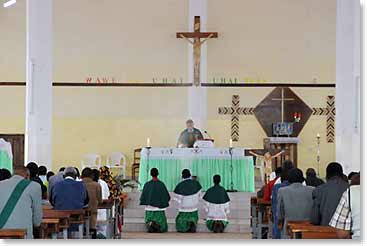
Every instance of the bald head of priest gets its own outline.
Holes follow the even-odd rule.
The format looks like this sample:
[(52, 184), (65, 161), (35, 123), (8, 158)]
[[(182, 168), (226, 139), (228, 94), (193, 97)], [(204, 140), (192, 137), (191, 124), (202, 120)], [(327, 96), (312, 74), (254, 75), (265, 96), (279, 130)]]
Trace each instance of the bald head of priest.
[(186, 129), (183, 131), (181, 133), (179, 137), (177, 146), (181, 148), (192, 148), (197, 140), (199, 140), (203, 139), (203, 136), (199, 129), (198, 129), (194, 127), (194, 123), (192, 119), (188, 119), (186, 122)]

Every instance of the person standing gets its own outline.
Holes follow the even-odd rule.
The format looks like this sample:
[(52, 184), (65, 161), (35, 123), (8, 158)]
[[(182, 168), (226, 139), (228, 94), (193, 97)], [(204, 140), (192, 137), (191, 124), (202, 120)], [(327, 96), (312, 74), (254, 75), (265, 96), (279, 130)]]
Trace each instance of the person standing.
[(42, 194), (40, 186), (36, 183), (29, 180), (29, 171), (24, 167), (15, 168), (15, 174), (9, 179), (0, 181), (0, 229), (26, 229), (27, 231), (26, 237), (29, 239), (33, 239), (33, 227), (39, 227), (42, 220)]
[(199, 140), (203, 139), (203, 136), (199, 129), (196, 128), (195, 129), (193, 120), (190, 119), (186, 121), (186, 128), (182, 133), (181, 131), (180, 137), (179, 137), (177, 146), (181, 148), (193, 148), (194, 145), (197, 140)]
[(227, 215), (230, 211), (229, 207), (230, 203), (230, 199), (225, 189), (220, 185), (221, 179), (220, 175), (214, 175), (213, 178), (214, 186), (208, 189), (202, 199), (205, 201), (205, 211), (207, 212), (206, 225), (209, 230), (215, 233), (222, 233), (225, 229), (228, 224)]
[(348, 183), (344, 180), (343, 175), (343, 168), (339, 163), (333, 162), (327, 166), (326, 171), (326, 176), (327, 182), (324, 184), (317, 187), (313, 192), (313, 205), (312, 212), (310, 220), (312, 224), (317, 225), (322, 225), (327, 226), (329, 223), (338, 205), (342, 195), (347, 189), (349, 187)]
[(198, 213), (198, 207), (200, 192), (202, 187), (198, 181), (192, 179), (190, 171), (187, 169), (182, 170), (182, 176), (183, 180), (175, 187), (174, 192), (174, 199), (177, 203), (177, 207), (179, 212), (176, 218), (176, 230), (179, 232), (196, 232), (196, 226), (199, 218)]
[(303, 173), (299, 168), (294, 168), (289, 171), (289, 175), (288, 179), (289, 185), (278, 190), (278, 194), (277, 201), (277, 224), (279, 229), (282, 230), (281, 238), (288, 238), (287, 227), (287, 222), (290, 221), (305, 220), (309, 220), (311, 214), (312, 204), (312, 193), (315, 187), (305, 186), (302, 184), (304, 181)]
[(324, 184), (324, 181), (316, 176), (316, 172), (314, 168), (308, 168), (306, 171), (306, 179), (305, 181), (307, 186), (318, 187), (320, 185)]
[(82, 170), (82, 181), (85, 186), (86, 187), (89, 199), (88, 206), (91, 212), (90, 226), (90, 230), (92, 235), (92, 239), (96, 239), (97, 237), (97, 232), (96, 228), (97, 220), (98, 209), (98, 205), (102, 203), (102, 194), (101, 187), (98, 183), (98, 182), (93, 181), (93, 173), (92, 169), (87, 167)]
[(145, 205), (145, 222), (149, 233), (150, 232), (167, 232), (168, 229), (167, 220), (165, 213), (166, 208), (169, 207), (170, 196), (165, 184), (158, 179), (159, 172), (157, 168), (153, 168), (149, 171), (153, 179), (145, 183), (140, 199), (140, 205)]

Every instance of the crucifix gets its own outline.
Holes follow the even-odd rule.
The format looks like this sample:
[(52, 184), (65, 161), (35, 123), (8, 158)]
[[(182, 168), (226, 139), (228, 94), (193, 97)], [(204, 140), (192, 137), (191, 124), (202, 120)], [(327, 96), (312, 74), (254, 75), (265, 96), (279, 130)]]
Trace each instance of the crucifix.
[[(207, 41), (209, 39), (218, 37), (218, 33), (216, 32), (200, 32), (200, 16), (195, 16), (194, 19), (194, 32), (178, 32), (176, 35), (177, 38), (181, 38), (186, 39), (189, 43), (193, 45), (193, 49), (194, 71), (194, 85), (199, 87), (200, 83), (200, 71), (201, 49), (201, 45)], [(192, 39), (194, 40), (189, 40)]]
[(283, 124), (284, 120), (284, 101), (292, 101), (295, 99), (293, 98), (285, 98), (284, 95), (284, 88), (281, 88), (281, 98), (272, 98), (272, 100), (277, 101), (281, 101), (281, 121)]

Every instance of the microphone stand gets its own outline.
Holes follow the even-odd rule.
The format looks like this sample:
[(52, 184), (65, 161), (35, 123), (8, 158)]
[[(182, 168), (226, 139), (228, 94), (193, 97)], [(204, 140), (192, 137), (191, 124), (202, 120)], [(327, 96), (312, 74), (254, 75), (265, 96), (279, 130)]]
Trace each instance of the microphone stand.
[(233, 176), (233, 147), (229, 147), (230, 161), (230, 174), (231, 178), (230, 189), (226, 191), (229, 192), (238, 192), (236, 191), (238, 190), (234, 189)]

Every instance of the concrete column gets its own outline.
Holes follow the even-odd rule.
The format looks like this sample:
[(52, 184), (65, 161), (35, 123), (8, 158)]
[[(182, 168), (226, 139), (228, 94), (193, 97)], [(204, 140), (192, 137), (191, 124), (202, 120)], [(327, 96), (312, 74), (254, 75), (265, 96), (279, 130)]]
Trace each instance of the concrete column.
[(360, 100), (361, 96), (360, 65), (360, 54), (361, 50), (360, 46), (361, 8), (359, 0), (337, 0), (336, 31), (336, 160), (343, 165), (346, 174), (352, 171), (360, 171), (361, 161), (360, 155), (361, 151)]
[(52, 46), (52, 0), (27, 0), (27, 9), (26, 14), (27, 28), (26, 47), (27, 45), (26, 64), (26, 111), (25, 162), (33, 161), (40, 165), (44, 165), (51, 169), (52, 165), (52, 80), (52, 69), (53, 65)]
[[(207, 128), (207, 89), (200, 86), (199, 87), (193, 86), (188, 89), (188, 118), (192, 118), (195, 123), (195, 126), (203, 131)], [(201, 31), (204, 32), (206, 31), (207, 16), (207, 0), (189, 0), (188, 28), (190, 32), (194, 32), (194, 16), (200, 16), (201, 26)], [(200, 74), (201, 82), (207, 82), (207, 47), (204, 43), (201, 48), (201, 61)], [(188, 76), (189, 82), (193, 82), (193, 46), (189, 43), (188, 56)]]

